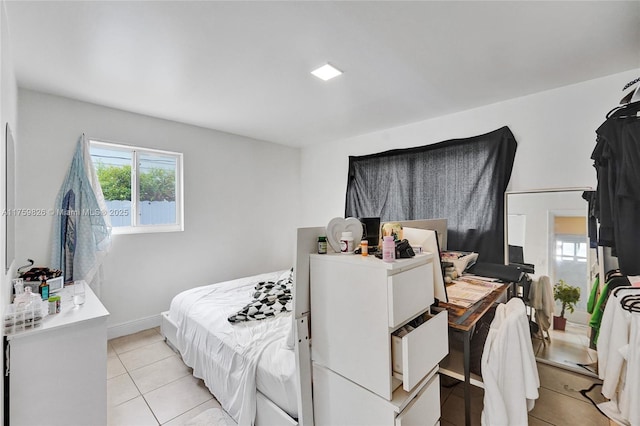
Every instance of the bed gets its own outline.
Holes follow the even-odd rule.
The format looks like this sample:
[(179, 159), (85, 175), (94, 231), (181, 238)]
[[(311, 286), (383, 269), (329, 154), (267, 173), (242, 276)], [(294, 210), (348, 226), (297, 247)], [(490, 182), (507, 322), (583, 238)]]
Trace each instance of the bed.
[[(279, 278), (285, 271), (281, 271), (187, 290), (174, 298), (169, 311), (163, 313), (161, 329), (168, 343), (178, 350), (186, 364), (192, 368), (194, 376), (201, 378), (226, 411), (242, 426), (254, 424), (258, 426), (313, 426), (313, 412), (309, 326), (310, 310), (309, 287), (309, 254), (317, 252), (317, 237), (325, 234), (325, 227), (298, 228), (292, 282), (293, 311), (268, 320), (252, 321), (246, 324), (230, 324), (227, 318), (249, 301), (248, 292), (260, 279)], [(443, 234), (442, 242), (446, 237), (446, 220), (402, 221), (402, 226), (424, 229), (434, 229)], [(223, 301), (208, 300), (207, 295), (221, 294), (230, 304), (222, 308)], [(259, 345), (245, 345), (250, 337), (258, 336)], [(240, 339), (240, 343), (234, 343), (233, 337)], [(271, 333), (262, 333), (268, 328)], [(227, 354), (220, 357), (212, 354)]]
[(179, 294), (172, 301), (169, 311), (163, 313), (161, 329), (168, 343), (178, 351), (186, 364), (193, 369), (194, 376), (203, 379), (205, 384), (227, 412), (240, 425), (312, 425), (311, 377), (308, 334), (309, 296), (309, 254), (316, 251), (317, 237), (325, 232), (323, 227), (298, 229), (296, 251), (292, 280), (292, 312), (280, 313), (267, 319), (243, 321), (232, 323), (227, 320), (251, 301), (256, 285), (261, 282), (280, 282), (292, 273), (288, 269), (190, 289)]

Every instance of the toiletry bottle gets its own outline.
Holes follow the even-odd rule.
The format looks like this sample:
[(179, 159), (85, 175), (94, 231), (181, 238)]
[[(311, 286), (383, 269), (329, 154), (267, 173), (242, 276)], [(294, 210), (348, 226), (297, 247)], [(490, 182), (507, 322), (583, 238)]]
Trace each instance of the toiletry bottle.
[(346, 232), (342, 232), (342, 235), (340, 241), (341, 253), (346, 254), (352, 254), (354, 251), (354, 242), (352, 234), (352, 232), (348, 231), (344, 231)]
[(56, 305), (55, 296), (51, 296), (48, 300), (48, 313), (52, 315), (57, 313), (56, 309)]
[(319, 236), (318, 239), (318, 254), (326, 254), (327, 252), (327, 241), (326, 236)]
[(41, 278), (41, 283), (39, 288), (39, 292), (41, 296), (42, 300), (48, 300), (49, 296), (49, 286), (46, 281), (46, 276), (43, 275)]
[(383, 261), (388, 262), (394, 262), (395, 258), (395, 242), (393, 236), (384, 236), (383, 239), (382, 249)]

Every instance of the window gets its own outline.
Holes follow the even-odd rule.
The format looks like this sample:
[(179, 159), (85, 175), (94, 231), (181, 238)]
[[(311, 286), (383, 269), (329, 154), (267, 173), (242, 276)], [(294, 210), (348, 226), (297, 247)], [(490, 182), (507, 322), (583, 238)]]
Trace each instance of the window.
[(183, 231), (182, 169), (182, 153), (163, 151), (110, 143), (90, 139), (91, 157), (100, 182), (113, 228), (114, 234), (153, 232)]
[(556, 261), (583, 262), (587, 263), (587, 243), (584, 241), (586, 237), (576, 237), (572, 235), (556, 235)]

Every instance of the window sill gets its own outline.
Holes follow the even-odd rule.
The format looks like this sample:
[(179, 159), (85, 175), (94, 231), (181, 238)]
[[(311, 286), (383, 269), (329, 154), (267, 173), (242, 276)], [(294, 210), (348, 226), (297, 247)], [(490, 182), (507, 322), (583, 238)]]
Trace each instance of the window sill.
[(116, 227), (112, 228), (112, 235), (142, 234), (153, 233), (176, 232), (180, 232), (184, 231), (184, 225), (149, 225), (148, 226), (126, 227)]

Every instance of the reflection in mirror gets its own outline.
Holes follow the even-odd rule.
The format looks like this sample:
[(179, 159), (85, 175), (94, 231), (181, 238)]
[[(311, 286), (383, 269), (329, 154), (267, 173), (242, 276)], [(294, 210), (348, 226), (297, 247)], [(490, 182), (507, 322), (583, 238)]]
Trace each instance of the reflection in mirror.
[[(583, 192), (591, 188), (575, 188), (526, 191), (506, 193), (505, 210), (505, 264), (522, 264), (536, 285), (537, 278), (548, 275), (552, 286), (561, 280), (580, 289), (580, 297), (573, 313), (565, 312), (567, 323), (566, 331), (550, 330), (550, 340), (534, 338), (533, 345), (536, 356), (539, 360), (588, 374), (596, 371), (596, 352), (590, 348), (590, 332), (589, 323), (590, 315), (587, 311), (587, 304), (593, 281), (598, 271), (596, 250), (590, 248), (587, 232), (587, 202), (582, 198)], [(555, 315), (560, 315), (562, 305), (556, 300)], [(531, 308), (531, 319), (535, 319)]]

